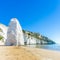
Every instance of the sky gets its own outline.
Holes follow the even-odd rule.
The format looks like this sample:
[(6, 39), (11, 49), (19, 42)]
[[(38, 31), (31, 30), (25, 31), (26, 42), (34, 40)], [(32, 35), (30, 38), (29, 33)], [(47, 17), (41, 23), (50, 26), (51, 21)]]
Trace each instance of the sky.
[(17, 18), (19, 21), (23, 29), (26, 30), (39, 33), (43, 35), (48, 37), (53, 40), (57, 43), (60, 43), (60, 0), (0, 0), (0, 23), (5, 24), (7, 26), (8, 26), (11, 18)]

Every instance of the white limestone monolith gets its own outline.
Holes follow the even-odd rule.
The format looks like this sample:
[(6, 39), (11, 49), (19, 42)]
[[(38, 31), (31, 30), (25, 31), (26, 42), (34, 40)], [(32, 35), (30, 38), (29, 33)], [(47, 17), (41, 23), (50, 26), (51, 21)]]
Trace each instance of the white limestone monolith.
[(13, 45), (17, 46), (20, 45), (24, 45), (24, 39), (22, 30), (21, 25), (20, 25), (18, 20), (16, 18), (12, 18), (10, 23), (8, 27), (7, 34), (7, 38), (5, 44), (5, 45), (9, 46)]

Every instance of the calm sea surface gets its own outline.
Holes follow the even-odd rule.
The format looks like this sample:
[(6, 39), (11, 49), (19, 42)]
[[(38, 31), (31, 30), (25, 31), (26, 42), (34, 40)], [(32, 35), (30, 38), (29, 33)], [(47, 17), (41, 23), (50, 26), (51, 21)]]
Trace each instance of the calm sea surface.
[(53, 45), (28, 45), (26, 46), (32, 47), (41, 48), (45, 49), (54, 50), (60, 51), (60, 45), (56, 44), (51, 44)]

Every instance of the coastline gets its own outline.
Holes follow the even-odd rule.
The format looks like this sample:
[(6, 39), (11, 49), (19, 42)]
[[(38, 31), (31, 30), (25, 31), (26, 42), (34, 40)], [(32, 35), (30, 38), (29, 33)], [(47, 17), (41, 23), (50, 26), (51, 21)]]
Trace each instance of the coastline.
[(38, 48), (34, 48), (21, 46), (17, 47), (19, 46), (0, 46), (0, 60), (60, 60), (60, 52), (59, 51), (55, 51), (49, 50)]
[(51, 50), (44, 49), (40, 48), (36, 48), (26, 47), (22, 47), (25, 48), (27, 50), (28, 50), (36, 56), (38, 60), (60, 60), (60, 52), (59, 51)]

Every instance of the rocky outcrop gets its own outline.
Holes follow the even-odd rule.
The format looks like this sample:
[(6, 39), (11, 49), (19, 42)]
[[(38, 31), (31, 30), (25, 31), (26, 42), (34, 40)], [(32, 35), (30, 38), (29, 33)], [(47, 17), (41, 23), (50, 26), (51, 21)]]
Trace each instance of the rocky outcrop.
[(16, 18), (12, 18), (14, 19), (11, 19), (11, 21), (8, 27), (4, 26), (6, 25), (0, 24), (0, 45), (22, 45), (26, 44), (24, 45), (35, 44), (42, 44), (40, 45), (47, 44), (55, 44), (55, 42), (50, 39), (49, 38), (42, 35), (38, 33), (28, 31), (24, 30), (22, 30), (21, 26)]
[(24, 41), (22, 29), (20, 23), (19, 25), (19, 21), (15, 18), (14, 18), (12, 19), (11, 20), (11, 21), (8, 27), (7, 34), (7, 38), (5, 42), (5, 45), (10, 45), (8, 46), (14, 45), (18, 45), (16, 46), (20, 45), (24, 45)]
[(7, 31), (7, 26), (6, 26), (2, 24), (0, 24), (0, 45), (4, 45), (4, 43), (7, 37), (7, 33), (6, 35)]

